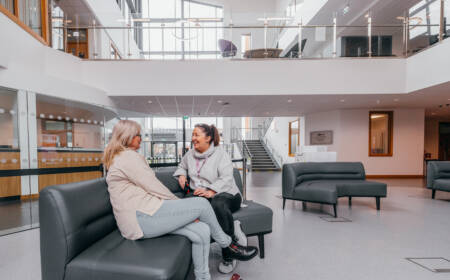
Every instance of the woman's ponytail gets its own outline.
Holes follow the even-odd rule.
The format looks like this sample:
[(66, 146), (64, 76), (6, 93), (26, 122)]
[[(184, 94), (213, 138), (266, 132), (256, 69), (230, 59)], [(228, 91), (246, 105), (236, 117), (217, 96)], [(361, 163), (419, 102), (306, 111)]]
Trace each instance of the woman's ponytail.
[(219, 146), (220, 142), (220, 135), (218, 130), (212, 123), (210, 127), (211, 129), (212, 139), (214, 143), (214, 146)]

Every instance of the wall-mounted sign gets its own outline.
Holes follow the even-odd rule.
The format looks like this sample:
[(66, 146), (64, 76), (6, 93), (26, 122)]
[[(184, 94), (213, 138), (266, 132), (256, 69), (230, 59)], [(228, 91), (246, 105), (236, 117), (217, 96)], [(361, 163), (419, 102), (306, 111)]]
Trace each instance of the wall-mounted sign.
[(333, 144), (333, 131), (329, 130), (331, 131), (314, 131), (310, 133), (310, 145), (329, 145)]

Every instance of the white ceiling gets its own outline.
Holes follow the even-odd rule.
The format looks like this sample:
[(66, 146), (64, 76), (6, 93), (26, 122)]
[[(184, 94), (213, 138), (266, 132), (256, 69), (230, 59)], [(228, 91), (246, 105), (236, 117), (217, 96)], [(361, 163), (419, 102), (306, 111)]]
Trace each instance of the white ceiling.
[[(264, 117), (277, 116), (296, 116), (316, 112), (322, 112), (340, 109), (354, 109), (361, 108), (378, 109), (401, 108), (424, 108), (428, 116), (450, 116), (450, 106), (446, 106), (450, 101), (450, 82), (444, 84), (408, 94), (360, 95), (298, 95), (294, 96), (278, 95), (250, 96), (133, 96), (122, 97), (118, 96), (111, 97), (116, 105), (121, 109), (129, 111), (130, 117), (133, 112), (157, 116), (225, 116), (229, 117), (238, 116)], [(230, 105), (224, 105), (226, 101)]]

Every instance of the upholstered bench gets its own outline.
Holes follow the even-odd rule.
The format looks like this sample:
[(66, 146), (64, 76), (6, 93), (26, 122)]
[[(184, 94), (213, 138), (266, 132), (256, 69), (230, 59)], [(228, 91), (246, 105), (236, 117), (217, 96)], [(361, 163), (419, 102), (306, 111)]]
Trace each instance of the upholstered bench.
[(339, 197), (349, 197), (349, 204), (350, 206), (352, 197), (375, 197), (376, 201), (377, 210), (380, 210), (380, 198), (387, 196), (387, 184), (365, 180), (365, 172), (362, 163), (356, 162), (324, 162), (322, 163), (293, 163), (283, 165), (282, 187), (283, 205), (283, 210), (285, 206), (286, 199), (304, 201), (304, 207), (306, 202), (312, 202), (333, 205), (334, 212), (334, 216), (337, 217), (337, 205)]

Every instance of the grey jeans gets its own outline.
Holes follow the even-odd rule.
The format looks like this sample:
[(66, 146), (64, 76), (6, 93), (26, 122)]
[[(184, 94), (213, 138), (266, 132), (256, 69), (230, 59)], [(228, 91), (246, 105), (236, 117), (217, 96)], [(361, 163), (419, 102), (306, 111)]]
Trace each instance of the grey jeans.
[[(136, 214), (139, 225), (144, 234), (144, 238), (151, 238), (160, 236), (166, 234), (176, 234), (186, 236), (192, 243), (192, 255), (196, 280), (209, 280), (210, 276), (208, 263), (211, 237), (223, 248), (229, 246), (231, 242), (231, 237), (225, 234), (218, 222), (214, 212), (209, 202), (204, 198), (196, 197), (179, 200), (165, 200), (162, 205), (153, 216), (148, 215), (138, 211)], [(201, 221), (195, 222), (196, 218)]]

